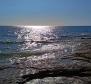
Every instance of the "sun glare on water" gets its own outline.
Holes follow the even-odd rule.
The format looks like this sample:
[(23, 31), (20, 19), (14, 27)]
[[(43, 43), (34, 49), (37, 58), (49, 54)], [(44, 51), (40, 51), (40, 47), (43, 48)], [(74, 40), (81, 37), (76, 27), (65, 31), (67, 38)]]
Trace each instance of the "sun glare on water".
[(51, 26), (34, 26), (22, 25), (18, 25), (18, 27), (25, 28), (29, 28), (36, 29), (40, 29), (49, 28)]
[[(19, 35), (18, 33), (18, 38), (22, 39), (20, 38), (22, 38), (26, 40), (28, 40), (32, 39), (34, 41), (38, 41), (45, 40), (49, 39), (49, 35), (50, 37), (52, 33), (52, 28), (54, 27), (50, 26), (34, 26), (22, 25), (18, 25), (19, 28), (21, 28), (20, 31)], [(48, 36), (47, 37), (47, 35), (48, 35)]]

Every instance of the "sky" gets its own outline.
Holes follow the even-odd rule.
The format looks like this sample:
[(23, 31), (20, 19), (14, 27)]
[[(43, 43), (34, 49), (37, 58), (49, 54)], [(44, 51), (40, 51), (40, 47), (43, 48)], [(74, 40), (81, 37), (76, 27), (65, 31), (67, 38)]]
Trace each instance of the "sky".
[(0, 0), (0, 25), (50, 25), (67, 26), (78, 26), (91, 25), (91, 0)]

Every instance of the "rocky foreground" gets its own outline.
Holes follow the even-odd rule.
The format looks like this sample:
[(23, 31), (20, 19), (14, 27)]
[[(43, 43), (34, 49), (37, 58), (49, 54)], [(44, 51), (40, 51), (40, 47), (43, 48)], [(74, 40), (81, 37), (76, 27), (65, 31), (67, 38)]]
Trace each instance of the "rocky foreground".
[(11, 59), (11, 64), (5, 65), (1, 65), (0, 68), (0, 84), (91, 84), (91, 39), (81, 39), (83, 40), (79, 44), (75, 46), (75, 50), (74, 50), (70, 52), (66, 52), (70, 50), (65, 49), (67, 50), (56, 49), (50, 50), (44, 52), (44, 50), (42, 53), (38, 52), (32, 54), (34, 55), (27, 57), (26, 58), (27, 53), (23, 53), (24, 56), (20, 58), (16, 57), (17, 58), (13, 58), (13, 62)]

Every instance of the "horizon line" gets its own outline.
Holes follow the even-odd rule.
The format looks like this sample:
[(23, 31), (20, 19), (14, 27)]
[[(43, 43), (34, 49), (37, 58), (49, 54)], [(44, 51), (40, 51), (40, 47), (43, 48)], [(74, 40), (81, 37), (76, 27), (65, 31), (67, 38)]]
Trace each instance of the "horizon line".
[(0, 25), (1, 26), (46, 26), (44, 27), (51, 26), (91, 26), (91, 25)]

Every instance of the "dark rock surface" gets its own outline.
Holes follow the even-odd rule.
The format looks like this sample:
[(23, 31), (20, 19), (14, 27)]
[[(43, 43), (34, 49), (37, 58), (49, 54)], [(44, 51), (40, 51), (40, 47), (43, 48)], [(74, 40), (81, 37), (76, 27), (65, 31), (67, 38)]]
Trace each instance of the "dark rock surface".
[[(45, 50), (45, 52), (39, 51), (42, 53), (40, 54), (38, 49), (38, 54), (34, 53), (33, 52), (32, 56), (26, 57), (20, 57), (22, 58), (16, 57), (11, 60), (11, 61), (13, 60), (12, 64), (8, 65), (1, 65), (0, 68), (0, 84), (33, 84), (91, 84), (91, 40), (89, 39), (82, 39), (82, 41), (76, 45), (74, 50), (67, 49), (67, 48), (63, 50), (62, 49), (58, 49), (54, 48), (51, 50)], [(70, 44), (69, 42), (69, 44), (72, 48), (72, 43)], [(57, 46), (56, 44), (55, 46)], [(65, 44), (66, 46), (66, 43)], [(26, 53), (25, 54), (26, 56)]]

